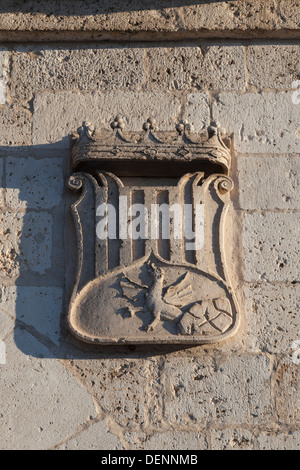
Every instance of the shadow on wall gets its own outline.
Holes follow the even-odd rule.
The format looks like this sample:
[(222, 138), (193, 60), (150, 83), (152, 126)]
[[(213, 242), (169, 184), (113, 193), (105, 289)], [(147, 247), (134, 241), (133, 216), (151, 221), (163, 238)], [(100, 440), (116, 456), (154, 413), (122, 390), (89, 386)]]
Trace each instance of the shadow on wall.
[(61, 351), (63, 300), (65, 270), (64, 249), (64, 222), (65, 218), (64, 193), (64, 179), (70, 172), (68, 167), (70, 160), (68, 150), (49, 150), (45, 144), (36, 146), (0, 147), (0, 155), (3, 161), (3, 186), (5, 190), (2, 203), (0, 244), (1, 310), (11, 318), (15, 318), (15, 341), (18, 348), (28, 355), (48, 357), (64, 357), (65, 353)]
[(87, 2), (82, 0), (66, 0), (59, 2), (56, 0), (41, 1), (37, 2), (18, 0), (17, 1), (9, 0), (0, 2), (0, 12), (5, 13), (12, 13), (16, 12), (29, 13), (44, 13), (48, 15), (59, 16), (81, 16), (103, 14), (107, 14), (117, 12), (128, 12), (135, 11), (152, 10), (164, 8), (175, 8), (185, 6), (189, 6), (205, 4), (223, 3), (223, 0), (202, 0), (198, 1), (192, 0), (152, 0), (150, 3), (149, 0), (104, 0), (100, 2), (97, 0)]
[(3, 160), (3, 185), (6, 189), (5, 198), (2, 202), (0, 244), (0, 320), (4, 319), (4, 329), (9, 317), (14, 333), (15, 345), (26, 355), (35, 357), (69, 359), (96, 359), (108, 357), (145, 357), (174, 351), (183, 348), (179, 346), (133, 347), (123, 346), (97, 347), (79, 342), (70, 334), (66, 325), (66, 320), (69, 296), (76, 269), (76, 239), (70, 206), (79, 197), (68, 190), (66, 183), (71, 173), (69, 137), (57, 143), (55, 148), (44, 145), (25, 147), (0, 147), (0, 156)]

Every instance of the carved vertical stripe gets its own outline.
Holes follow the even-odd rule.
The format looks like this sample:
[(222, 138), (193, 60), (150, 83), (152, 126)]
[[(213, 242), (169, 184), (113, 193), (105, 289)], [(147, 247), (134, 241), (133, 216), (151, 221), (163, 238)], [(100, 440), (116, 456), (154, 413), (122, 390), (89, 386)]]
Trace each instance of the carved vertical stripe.
[(157, 250), (160, 257), (168, 261), (170, 260), (170, 231), (169, 208), (169, 194), (168, 190), (158, 190), (156, 193), (156, 204), (158, 204), (160, 208), (158, 216), (159, 237), (157, 241)]
[(95, 267), (96, 275), (104, 275), (108, 270), (108, 255), (107, 251), (108, 245), (107, 247), (108, 242), (107, 238), (101, 240), (97, 235), (97, 225), (99, 222), (99, 216), (97, 214), (97, 210), (101, 205), (106, 205), (107, 201), (107, 187), (102, 185), (96, 192), (96, 212), (95, 210), (96, 222), (95, 226), (96, 230), (96, 242), (95, 263)]
[[(136, 213), (136, 217), (139, 221), (138, 228), (137, 226), (137, 231), (141, 233), (140, 237), (136, 239), (132, 239), (132, 260), (134, 261), (139, 259), (145, 256), (145, 238), (146, 234), (145, 231), (147, 228), (147, 214), (143, 211)], [(141, 209), (145, 208), (145, 196), (143, 190), (133, 190), (131, 196), (132, 204), (141, 206)]]
[(120, 230), (122, 230), (119, 252), (120, 266), (129, 266), (132, 262), (132, 241), (128, 234), (128, 227), (131, 220), (131, 217), (128, 216), (128, 210), (132, 203), (131, 191), (130, 188), (122, 187), (120, 190), (120, 197), (123, 198), (123, 201), (126, 201), (127, 208), (125, 208), (125, 203), (120, 209), (120, 216), (125, 218), (121, 221), (120, 226)]
[(183, 240), (183, 221), (182, 201), (180, 187), (176, 186), (169, 189), (169, 198), (170, 208), (175, 210), (171, 211), (170, 238), (170, 259), (171, 263), (176, 264), (183, 264), (183, 255), (184, 251)]

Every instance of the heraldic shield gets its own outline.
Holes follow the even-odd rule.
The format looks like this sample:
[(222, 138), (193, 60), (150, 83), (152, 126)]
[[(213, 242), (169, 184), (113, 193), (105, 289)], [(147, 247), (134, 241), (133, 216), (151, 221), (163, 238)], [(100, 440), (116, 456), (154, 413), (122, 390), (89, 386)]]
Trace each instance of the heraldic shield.
[(231, 141), (217, 125), (211, 125), (203, 135), (193, 133), (186, 123), (180, 123), (174, 132), (158, 132), (154, 118), (148, 119), (142, 132), (125, 132), (123, 118), (119, 117), (112, 123), (112, 130), (96, 130), (85, 123), (74, 137), (72, 153), (73, 173), (68, 182), (69, 188), (78, 193), (78, 198), (71, 206), (77, 238), (77, 271), (74, 275), (74, 285), (69, 304), (68, 323), (71, 332), (82, 341), (97, 344), (201, 344), (221, 342), (236, 333), (239, 323), (239, 312), (235, 294), (227, 271), (226, 250), (227, 213), (233, 182), (228, 175), (231, 158)]

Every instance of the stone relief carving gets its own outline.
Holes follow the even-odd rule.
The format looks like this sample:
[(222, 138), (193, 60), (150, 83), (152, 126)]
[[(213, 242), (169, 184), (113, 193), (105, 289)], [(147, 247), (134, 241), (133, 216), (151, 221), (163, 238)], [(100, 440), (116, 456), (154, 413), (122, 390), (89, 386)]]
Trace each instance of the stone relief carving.
[(239, 310), (228, 272), (225, 241), (226, 215), (233, 183), (228, 175), (231, 159), (231, 140), (218, 125), (211, 125), (203, 135), (194, 133), (187, 123), (179, 123), (173, 132), (159, 132), (153, 117), (147, 120), (141, 132), (125, 132), (124, 119), (118, 116), (112, 124), (112, 130), (103, 129), (98, 131), (85, 122), (73, 137), (72, 160), (74, 172), (69, 180), (69, 188), (79, 194), (79, 199), (71, 206), (77, 237), (77, 272), (68, 312), (69, 327), (76, 337), (87, 342), (103, 344), (141, 344), (146, 343), (201, 344), (219, 342), (233, 335), (239, 326)]

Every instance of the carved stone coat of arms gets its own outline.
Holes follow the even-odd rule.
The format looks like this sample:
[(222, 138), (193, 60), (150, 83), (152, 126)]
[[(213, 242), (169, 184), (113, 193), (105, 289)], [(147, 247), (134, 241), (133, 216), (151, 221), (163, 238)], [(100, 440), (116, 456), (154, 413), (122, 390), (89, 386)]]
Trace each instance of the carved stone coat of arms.
[(69, 180), (69, 188), (78, 193), (78, 199), (71, 207), (77, 238), (77, 271), (74, 275), (75, 282), (69, 305), (68, 320), (69, 327), (76, 337), (86, 342), (104, 344), (201, 344), (219, 342), (234, 334), (239, 325), (239, 313), (236, 299), (227, 270), (225, 235), (227, 222), (226, 214), (233, 183), (228, 175), (231, 161), (231, 140), (217, 125), (210, 126), (204, 134), (194, 134), (186, 123), (177, 124), (176, 130), (168, 132), (157, 131), (154, 118), (149, 118), (141, 132), (125, 131), (123, 118), (119, 117), (112, 123), (112, 129), (96, 130), (85, 123), (73, 137), (72, 162), (74, 172)]

